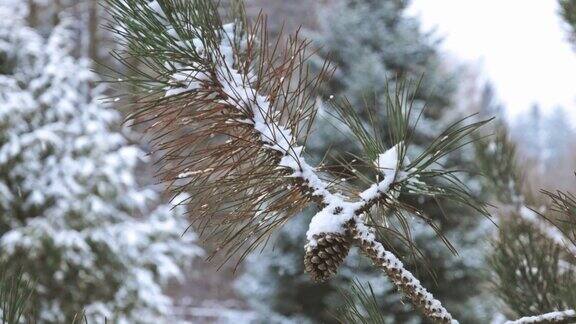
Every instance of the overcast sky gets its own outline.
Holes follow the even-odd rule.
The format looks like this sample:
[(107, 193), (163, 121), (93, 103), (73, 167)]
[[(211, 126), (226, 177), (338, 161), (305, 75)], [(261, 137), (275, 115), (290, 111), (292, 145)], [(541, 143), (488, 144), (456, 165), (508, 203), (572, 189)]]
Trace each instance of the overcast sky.
[(559, 104), (571, 111), (576, 121), (576, 54), (566, 40), (567, 34), (558, 13), (557, 0), (414, 0), (410, 12), (419, 16), (426, 30), (436, 27), (439, 35), (444, 37), (443, 48), (464, 61), (480, 63), (485, 76), (490, 79), (495, 86), (500, 99), (506, 106), (511, 117), (528, 109), (534, 102), (539, 103), (544, 110), (550, 110)]

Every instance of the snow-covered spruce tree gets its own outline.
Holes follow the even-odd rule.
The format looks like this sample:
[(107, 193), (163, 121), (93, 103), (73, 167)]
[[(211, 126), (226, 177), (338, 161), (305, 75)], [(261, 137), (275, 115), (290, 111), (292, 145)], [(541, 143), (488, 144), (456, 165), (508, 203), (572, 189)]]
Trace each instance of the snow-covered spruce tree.
[(499, 236), (495, 239), (493, 252), (490, 264), (494, 273), (494, 285), (505, 306), (502, 311), (509, 317), (526, 316), (506, 323), (573, 323), (576, 319), (576, 293), (573, 288), (576, 282), (576, 196), (567, 192), (540, 191), (548, 199), (546, 208), (541, 208), (542, 200), (531, 193), (526, 184), (525, 177), (519, 170), (517, 164), (516, 146), (511, 142), (505, 126), (501, 124), (496, 136), (489, 141), (478, 141), (476, 145), (480, 165), (487, 176), (495, 203), (498, 207), (496, 220), (499, 224)]
[[(422, 79), (418, 87), (412, 88), (413, 107), (417, 110), (427, 105), (420, 119), (419, 126), (412, 135), (413, 140), (410, 153), (419, 154), (458, 113), (452, 106), (455, 89), (454, 74), (445, 71), (441, 66), (435, 37), (421, 31), (418, 21), (405, 13), (408, 2), (391, 0), (375, 1), (346, 0), (337, 1), (319, 11), (319, 30), (309, 32), (319, 47), (319, 55), (313, 58), (313, 66), (320, 70), (325, 57), (334, 62), (336, 69), (333, 77), (319, 88), (319, 96), (328, 102), (319, 112), (307, 146), (307, 151), (314, 160), (334, 165), (342, 178), (352, 181), (353, 174), (337, 166), (339, 162), (352, 163), (361, 150), (351, 133), (334, 115), (333, 110), (329, 108), (330, 98), (346, 97), (358, 113), (365, 125), (371, 125), (371, 114), (379, 118), (381, 129), (386, 129), (389, 121), (385, 109), (371, 110), (364, 108), (367, 101), (378, 106), (386, 106), (386, 84), (392, 92), (401, 82), (401, 78)], [(343, 303), (337, 290), (350, 285), (355, 278), (362, 282), (370, 282), (381, 307), (388, 310), (386, 317), (389, 322), (406, 322), (418, 320), (408, 305), (398, 302), (400, 297), (393, 285), (380, 280), (380, 274), (354, 250), (346, 260), (338, 276), (333, 280), (319, 287), (305, 278), (302, 264), (297, 261), (304, 255), (300, 243), (307, 229), (302, 219), (296, 219), (286, 225), (275, 244), (262, 252), (257, 251), (248, 258), (245, 268), (246, 272), (237, 283), (239, 290), (264, 318), (272, 316), (283, 316), (287, 321), (291, 318), (298, 322), (305, 318), (312, 321), (330, 322), (335, 320), (331, 311)], [(424, 223), (414, 223), (411, 233), (433, 272), (426, 271), (426, 267), (420, 267), (422, 258), (407, 258), (406, 262), (418, 271), (418, 276), (459, 318), (468, 322), (486, 322), (486, 311), (480, 300), (480, 283), (485, 277), (482, 269), (487, 233), (493, 226), (485, 219), (474, 217), (473, 212), (449, 201), (442, 201), (442, 210), (435, 199), (403, 197), (411, 200), (437, 222), (443, 234), (447, 236), (460, 255), (456, 255), (437, 238), (433, 230)], [(468, 160), (473, 160), (473, 151), (468, 149), (443, 159), (442, 163), (455, 168), (463, 168)], [(479, 181), (463, 173), (458, 176), (472, 187)], [(399, 254), (410, 256), (411, 250), (394, 244)], [(301, 217), (311, 219), (313, 211)]]
[(137, 147), (129, 144), (126, 136), (130, 134), (118, 128), (119, 115), (102, 101), (101, 88), (95, 85), (95, 75), (90, 71), (89, 62), (76, 59), (69, 55), (73, 43), (70, 23), (63, 23), (46, 39), (27, 27), (12, 5), (17, 4), (4, 1), (0, 7), (0, 219), (0, 258), (11, 267), (9, 271), (24, 271), (24, 277), (36, 282), (32, 302), (38, 322), (48, 323), (70, 323), (77, 314), (84, 312), (89, 322), (102, 323), (105, 316), (114, 323), (156, 323), (170, 314), (171, 301), (161, 289), (168, 281), (179, 277), (184, 266), (202, 252), (195, 244), (193, 233), (181, 238), (188, 225), (182, 208), (159, 203), (158, 193), (138, 185), (134, 171), (144, 155)]
[[(283, 46), (267, 38), (263, 17), (250, 24), (238, 10), (231, 23), (223, 24), (214, 3), (208, 0), (166, 0), (149, 2), (144, 0), (109, 0), (111, 16), (123, 27), (116, 29), (120, 40), (131, 45), (115, 55), (125, 62), (136, 58), (147, 65), (137, 78), (126, 79), (137, 87), (139, 98), (132, 119), (151, 122), (149, 130), (154, 136), (153, 146), (160, 156), (161, 176), (176, 194), (187, 191), (191, 197), (186, 201), (193, 209), (191, 216), (198, 231), (216, 244), (215, 252), (223, 252), (225, 257), (242, 257), (269, 239), (271, 234), (311, 204), (317, 211), (307, 227), (304, 259), (305, 269), (315, 281), (327, 281), (335, 275), (353, 245), (357, 247), (394, 285), (423, 317), (439, 323), (456, 323), (449, 311), (424, 288), (389, 248), (388, 240), (399, 239), (412, 248), (417, 249), (407, 232), (415, 222), (408, 213), (438, 231), (437, 222), (402, 197), (411, 195), (452, 199), (486, 214), (483, 205), (474, 199), (451, 170), (441, 168), (437, 161), (461, 146), (485, 121), (472, 123), (458, 122), (450, 125), (423, 150), (408, 158), (414, 124), (410, 92), (401, 85), (390, 91), (384, 106), (389, 122), (384, 130), (376, 119), (373, 127), (364, 126), (355, 110), (344, 101), (333, 100), (335, 112), (363, 148), (354, 167), (357, 178), (343, 185), (335, 173), (328, 173), (307, 163), (304, 157), (305, 144), (316, 113), (313, 94), (326, 74), (322, 72), (310, 78), (307, 63), (309, 57), (308, 42), (292, 35)], [(390, 227), (387, 223), (400, 224), (400, 228)], [(379, 232), (383, 242), (376, 239), (375, 232)], [(438, 240), (445, 239), (440, 233)]]

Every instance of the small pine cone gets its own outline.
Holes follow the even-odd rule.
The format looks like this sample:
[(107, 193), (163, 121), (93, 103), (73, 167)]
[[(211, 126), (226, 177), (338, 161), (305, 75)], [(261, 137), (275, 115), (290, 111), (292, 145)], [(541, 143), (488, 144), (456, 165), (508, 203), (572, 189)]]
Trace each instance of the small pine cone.
[(323, 282), (328, 280), (337, 273), (338, 268), (342, 264), (350, 249), (351, 245), (351, 241), (348, 236), (336, 233), (321, 233), (313, 236), (317, 243), (317, 245), (313, 247), (309, 244), (306, 245), (306, 251), (304, 261), (305, 271), (310, 274), (313, 280), (317, 282)]

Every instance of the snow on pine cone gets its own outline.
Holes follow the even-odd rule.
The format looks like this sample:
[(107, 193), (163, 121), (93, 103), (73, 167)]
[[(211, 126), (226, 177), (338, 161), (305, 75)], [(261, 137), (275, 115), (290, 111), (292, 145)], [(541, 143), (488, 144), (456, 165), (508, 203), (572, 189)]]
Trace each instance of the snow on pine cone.
[(339, 267), (343, 262), (349, 251), (351, 246), (351, 241), (348, 236), (336, 233), (321, 233), (313, 236), (317, 243), (316, 246), (306, 245), (306, 251), (304, 261), (305, 271), (310, 274), (313, 280), (317, 282), (322, 282), (326, 281), (336, 274)]

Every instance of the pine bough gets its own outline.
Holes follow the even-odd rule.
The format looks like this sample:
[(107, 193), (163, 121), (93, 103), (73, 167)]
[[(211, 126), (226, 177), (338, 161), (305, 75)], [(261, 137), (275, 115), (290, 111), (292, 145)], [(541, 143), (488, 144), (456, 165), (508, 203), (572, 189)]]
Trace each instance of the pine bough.
[[(507, 323), (572, 323), (576, 319), (573, 312), (574, 302), (572, 284), (574, 280), (573, 272), (576, 253), (573, 225), (576, 219), (576, 197), (571, 193), (559, 191), (553, 192), (541, 190), (542, 194), (551, 200), (547, 208), (529, 208), (525, 206), (536, 206), (541, 203), (533, 199), (532, 194), (524, 192), (528, 187), (519, 167), (516, 146), (509, 138), (507, 127), (501, 124), (496, 127), (496, 136), (490, 141), (475, 141), (477, 160), (481, 170), (488, 180), (496, 200), (500, 205), (498, 218), (500, 234), (490, 264), (497, 280), (495, 287), (501, 297), (508, 305), (509, 309), (517, 313), (531, 313), (536, 316), (527, 316)], [(539, 315), (533, 313), (549, 309), (550, 312)]]
[(377, 238), (374, 228), (379, 226), (370, 215), (376, 210), (383, 210), (401, 219), (405, 213), (410, 213), (434, 227), (434, 222), (414, 207), (398, 200), (401, 195), (413, 194), (454, 199), (487, 215), (483, 205), (474, 199), (452, 171), (437, 168), (439, 160), (464, 144), (466, 138), (488, 121), (465, 124), (462, 120), (450, 126), (423, 152), (411, 162), (406, 156), (410, 135), (412, 105), (406, 88), (388, 90), (387, 108), (393, 147), (386, 149), (375, 128), (371, 131), (361, 122), (353, 108), (345, 104), (333, 104), (339, 118), (348, 126), (364, 150), (362, 162), (368, 178), (375, 176), (376, 180), (363, 190), (349, 184), (345, 185), (306, 161), (304, 155), (305, 143), (310, 133), (315, 114), (315, 89), (331, 73), (328, 64), (315, 77), (309, 75), (307, 60), (314, 53), (308, 49), (309, 42), (298, 39), (298, 34), (288, 37), (285, 44), (267, 39), (265, 17), (261, 16), (252, 24), (247, 24), (241, 3), (232, 2), (231, 23), (224, 25), (212, 1), (157, 0), (110, 0), (111, 27), (127, 49), (113, 54), (125, 65), (126, 71), (121, 81), (131, 81), (139, 90), (140, 97), (132, 121), (147, 125), (159, 156), (159, 174), (175, 193), (188, 192), (190, 198), (185, 202), (192, 207), (191, 217), (198, 231), (206, 238), (217, 240), (216, 252), (224, 251), (227, 259), (240, 253), (240, 259), (270, 237), (273, 231), (313, 202), (320, 208), (309, 225), (306, 247), (305, 268), (316, 281), (328, 280), (335, 274), (352, 245), (357, 246), (410, 300), (428, 318), (439, 323), (457, 323), (451, 315)]

